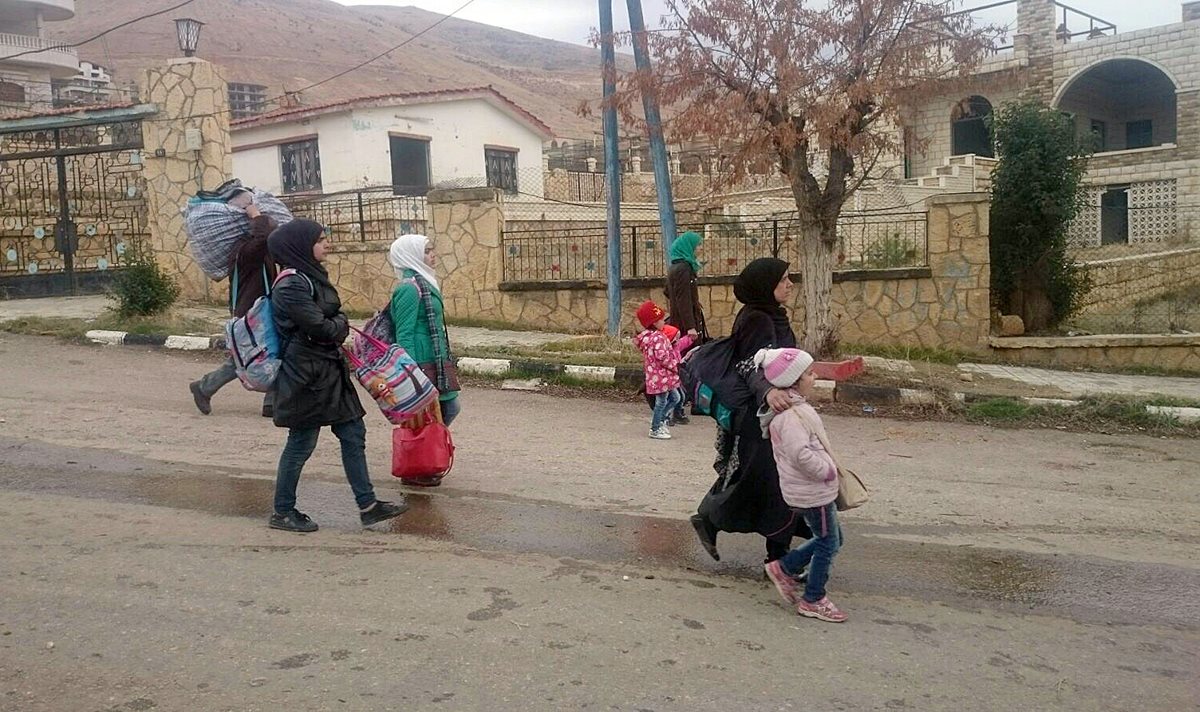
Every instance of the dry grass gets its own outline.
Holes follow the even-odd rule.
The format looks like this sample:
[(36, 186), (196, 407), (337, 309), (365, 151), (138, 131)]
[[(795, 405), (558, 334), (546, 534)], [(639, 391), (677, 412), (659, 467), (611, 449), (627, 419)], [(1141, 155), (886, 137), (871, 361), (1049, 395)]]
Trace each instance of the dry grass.
[(74, 341), (83, 341), (88, 330), (104, 330), (123, 331), (136, 334), (196, 335), (207, 336), (219, 333), (223, 330), (224, 321), (193, 316), (185, 316), (174, 311), (161, 315), (145, 317), (121, 317), (114, 311), (108, 310), (95, 319), (64, 318), (58, 317), (31, 317), (12, 320), (0, 323), (0, 330), (14, 333), (54, 337)]

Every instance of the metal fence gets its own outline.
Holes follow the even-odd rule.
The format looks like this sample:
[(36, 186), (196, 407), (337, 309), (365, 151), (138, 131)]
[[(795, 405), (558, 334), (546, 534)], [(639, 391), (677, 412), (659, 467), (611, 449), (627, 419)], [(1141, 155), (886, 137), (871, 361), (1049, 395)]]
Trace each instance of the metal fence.
[(296, 216), (314, 220), (327, 227), (330, 241), (336, 243), (348, 243), (393, 240), (397, 235), (409, 233), (425, 234), (426, 228), (426, 199), (419, 196), (396, 195), (390, 186), (327, 194), (300, 194), (280, 196), (282, 200)]
[[(502, 234), (505, 282), (575, 281), (604, 280), (607, 275), (607, 240), (604, 222), (530, 221), (508, 224)], [(837, 269), (843, 271), (919, 267), (927, 265), (927, 213), (845, 214), (838, 225)], [(703, 276), (733, 276), (758, 257), (775, 256), (797, 265), (801, 256), (800, 223), (794, 216), (752, 220), (725, 217), (701, 222), (679, 224), (679, 232), (691, 230), (704, 236), (698, 256), (705, 264)], [(667, 271), (661, 224), (651, 221), (622, 223), (620, 237), (623, 278), (664, 278)]]

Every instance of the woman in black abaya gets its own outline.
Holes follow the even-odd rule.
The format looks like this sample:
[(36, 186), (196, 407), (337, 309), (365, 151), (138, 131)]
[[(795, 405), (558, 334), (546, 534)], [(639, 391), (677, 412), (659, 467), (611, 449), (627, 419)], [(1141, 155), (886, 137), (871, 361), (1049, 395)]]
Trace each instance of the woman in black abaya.
[(732, 431), (718, 430), (716, 470), (718, 478), (690, 520), (707, 552), (717, 560), (716, 535), (718, 531), (759, 533), (766, 538), (767, 562), (776, 559), (788, 552), (793, 535), (805, 535), (803, 522), (785, 503), (780, 492), (777, 472), (770, 440), (763, 438), (756, 410), (765, 405), (781, 412), (790, 405), (784, 390), (774, 389), (754, 366), (753, 357), (762, 348), (795, 348), (797, 344), (784, 304), (791, 300), (792, 284), (788, 275), (788, 262), (775, 258), (760, 258), (750, 263), (737, 278), (734, 285), (734, 295), (743, 306), (736, 317), (730, 338), (733, 342), (732, 368), (740, 374), (754, 395), (753, 404), (736, 415)]

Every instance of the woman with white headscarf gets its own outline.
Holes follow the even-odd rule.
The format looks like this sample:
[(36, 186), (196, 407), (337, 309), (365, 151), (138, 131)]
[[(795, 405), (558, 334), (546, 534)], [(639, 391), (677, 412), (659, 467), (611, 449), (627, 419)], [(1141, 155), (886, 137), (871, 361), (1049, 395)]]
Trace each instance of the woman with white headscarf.
[[(395, 339), (421, 367), (438, 389), (443, 421), (449, 426), (461, 411), (457, 395), (460, 389), (445, 324), (443, 299), (434, 270), (435, 254), (432, 242), (424, 235), (406, 234), (397, 238), (390, 247), (389, 260), (399, 281), (391, 297), (389, 312), (395, 328)], [(422, 486), (437, 486), (441, 478), (405, 479), (406, 484)]]

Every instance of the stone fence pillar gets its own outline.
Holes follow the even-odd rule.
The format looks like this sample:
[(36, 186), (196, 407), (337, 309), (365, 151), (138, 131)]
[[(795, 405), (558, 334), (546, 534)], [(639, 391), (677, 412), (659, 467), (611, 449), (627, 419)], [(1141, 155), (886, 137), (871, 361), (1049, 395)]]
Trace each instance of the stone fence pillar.
[(202, 188), (215, 188), (231, 176), (232, 162), (226, 82), (215, 65), (197, 58), (181, 58), (145, 71), (140, 88), (140, 96), (159, 107), (159, 114), (143, 122), (144, 162), (143, 175), (147, 185), (149, 224), (152, 248), (161, 266), (177, 278), (185, 299), (223, 299), (223, 288), (218, 288), (202, 271), (192, 258), (188, 248), (182, 212), (188, 198)]
[(497, 320), (505, 319), (499, 286), (503, 278), (503, 257), (501, 237), (505, 219), (499, 191), (493, 188), (431, 190), (427, 196), (429, 236), (435, 247), (441, 284), (446, 316), (454, 318), (471, 318)]
[(940, 305), (940, 319), (930, 321), (939, 338), (941, 347), (965, 351), (986, 350), (991, 329), (990, 306), (990, 195), (985, 193), (937, 195), (928, 200), (928, 254), (934, 293)]
[[(933, 196), (927, 201), (927, 266), (921, 268), (834, 273), (833, 307), (839, 323), (839, 336), (843, 343), (858, 345), (897, 345), (971, 352), (987, 350), (990, 326), (989, 195), (974, 193)], [(797, 321), (804, 305), (796, 304)]]

